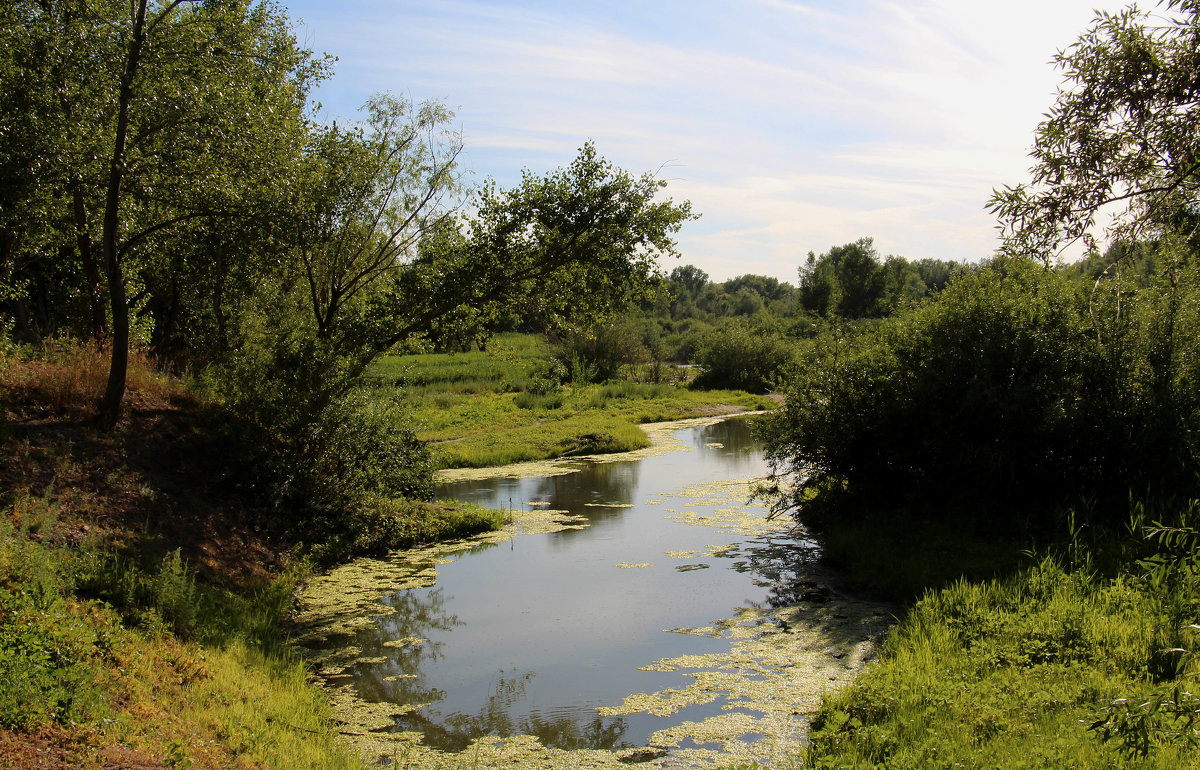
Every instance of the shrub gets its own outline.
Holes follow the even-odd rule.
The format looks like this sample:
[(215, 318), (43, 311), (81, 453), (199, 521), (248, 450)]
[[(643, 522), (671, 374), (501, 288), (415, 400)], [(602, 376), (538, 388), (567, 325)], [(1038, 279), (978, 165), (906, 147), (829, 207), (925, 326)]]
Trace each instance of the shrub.
[(643, 341), (642, 329), (634, 320), (618, 323), (598, 325), (588, 330), (569, 335), (564, 341), (559, 359), (567, 370), (571, 382), (576, 385), (597, 382), (604, 382), (618, 377), (623, 367), (631, 367), (650, 359), (650, 354)]
[(727, 322), (706, 334), (701, 341), (694, 360), (703, 370), (695, 382), (696, 387), (738, 389), (762, 393), (773, 388), (794, 359), (794, 346), (778, 333), (753, 327), (745, 321), (738, 319)]
[[(787, 407), (766, 423), (765, 434), (778, 482), (798, 481), (791, 490), (776, 488), (778, 508), (806, 508), (816, 515), (808, 523), (863, 521), (874, 508), (884, 518), (898, 511), (917, 518), (965, 517), (990, 528), (1019, 532), (1062, 531), (1062, 522), (1044, 517), (1086, 497), (1099, 501), (1087, 509), (1095, 522), (1123, 523), (1129, 490), (1180, 491), (1194, 487), (1192, 435), (1200, 414), (1194, 385), (1197, 373), (1197, 292), (1169, 275), (1154, 289), (1117, 297), (1110, 288), (1095, 289), (1026, 260), (1002, 259), (975, 273), (959, 276), (931, 301), (860, 336), (848, 338), (826, 332), (811, 345), (787, 388)], [(840, 497), (850, 504), (814, 505), (814, 497), (826, 503)]]
[(432, 488), (432, 465), (427, 447), (415, 437), (399, 401), (388, 387), (356, 383), (354, 362), (318, 341), (280, 339), (261, 349), (249, 348), (227, 368), (223, 389), (233, 417), (234, 438), (248, 454), (245, 465), (254, 467), (256, 477), (248, 480), (276, 507), (301, 517), (316, 512), (351, 513), (366, 496), (429, 498)]
[(88, 622), (88, 609), (71, 599), (73, 585), (61, 561), (51, 550), (16, 533), (6, 517), (0, 518), (0, 727), (27, 727), (51, 720), (64, 724), (90, 719), (100, 707), (100, 697), (94, 665), (109, 653), (109, 630), (103, 622)]
[[(952, 512), (1003, 525), (1017, 524), (1029, 510), (1046, 508), (1087, 490), (1121, 462), (1125, 450), (1104, 413), (1113, 396), (1113, 373), (1091, 328), (1086, 297), (1079, 287), (1051, 271), (1025, 262), (1004, 261), (976, 274), (962, 276), (928, 304), (884, 324), (872, 333), (849, 339), (827, 332), (812, 345), (787, 387), (787, 407), (765, 424), (768, 450), (777, 472), (800, 483), (778, 499), (786, 506), (802, 506), (805, 496), (867, 495), (887, 499), (887, 511), (908, 505), (923, 515)], [(871, 507), (836, 505), (830, 515), (863, 518)]]

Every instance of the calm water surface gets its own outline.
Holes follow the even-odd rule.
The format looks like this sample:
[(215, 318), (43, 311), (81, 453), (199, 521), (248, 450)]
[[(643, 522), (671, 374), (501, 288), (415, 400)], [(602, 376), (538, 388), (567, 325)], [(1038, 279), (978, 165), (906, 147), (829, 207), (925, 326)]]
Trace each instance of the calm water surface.
[[(790, 604), (811, 585), (799, 578), (813, 558), (813, 545), (779, 535), (748, 540), (737, 532), (670, 519), (682, 510), (711, 515), (716, 509), (679, 496), (688, 485), (763, 475), (767, 467), (743, 420), (734, 419), (710, 426), (685, 429), (678, 434), (689, 450), (623, 462), (581, 463), (578, 472), (551, 477), (460, 482), (443, 485), (438, 495), (501, 508), (539, 504), (587, 517), (589, 525), (582, 529), (525, 536), (468, 551), (440, 567), (435, 587), (394, 592), (383, 600), (398, 611), (378, 618), (374, 631), (358, 641), (365, 657), (383, 657), (383, 663), (360, 663), (353, 670), (359, 695), (367, 700), (429, 704), (396, 722), (396, 729), (423, 731), (426, 745), (458, 751), (481, 735), (533, 734), (556, 748), (615, 748), (644, 745), (654, 730), (720, 713), (723, 702), (685, 708), (667, 718), (648, 715), (600, 718), (595, 708), (619, 705), (627, 694), (685, 686), (684, 674), (637, 670), (663, 657), (728, 651), (731, 641), (663, 630), (704, 626), (735, 615), (739, 607)], [(716, 556), (704, 554), (709, 546), (734, 546)], [(668, 551), (699, 551), (688, 558), (668, 557)], [(748, 512), (765, 517), (762, 506), (750, 505)], [(651, 565), (637, 568), (617, 568), (619, 563)], [(396, 646), (404, 638), (424, 641)]]

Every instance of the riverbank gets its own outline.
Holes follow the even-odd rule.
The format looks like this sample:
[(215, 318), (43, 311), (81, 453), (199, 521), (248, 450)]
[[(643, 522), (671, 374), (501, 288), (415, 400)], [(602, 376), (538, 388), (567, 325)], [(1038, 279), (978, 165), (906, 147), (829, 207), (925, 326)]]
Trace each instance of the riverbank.
[(486, 351), (384, 357), (371, 369), (371, 379), (381, 397), (396, 397), (404, 404), (419, 439), (431, 442), (437, 463), (444, 468), (491, 467), (570, 456), (623, 452), (649, 447), (650, 442), (641, 426), (645, 424), (776, 408), (778, 402), (770, 396), (730, 390), (694, 390), (686, 386), (690, 370), (676, 369), (676, 376), (661, 375), (658, 382), (622, 381), (604, 384), (564, 383), (545, 374), (554, 369), (549, 347), (534, 335), (503, 333), (490, 341)]
[(250, 767), (359, 768), (359, 760), (343, 743), (324, 696), (307, 684), (307, 673), (280, 630), (291, 610), (292, 594), (307, 572), (263, 514), (217, 475), (221, 446), (201, 402), (140, 364), (132, 369), (127, 420), (113, 433), (99, 433), (86, 422), (86, 407), (103, 382), (103, 361), (90, 351), (77, 348), (35, 360), (8, 361), (0, 372), (0, 757), (1, 767)]

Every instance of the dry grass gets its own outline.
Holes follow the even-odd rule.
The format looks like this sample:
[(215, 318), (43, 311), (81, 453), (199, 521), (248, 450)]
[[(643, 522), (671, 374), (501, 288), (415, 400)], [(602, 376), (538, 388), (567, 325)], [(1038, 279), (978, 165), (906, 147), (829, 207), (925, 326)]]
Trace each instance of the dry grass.
[[(80, 421), (92, 418), (106, 387), (111, 357), (110, 349), (75, 340), (59, 340), (48, 344), (31, 356), (9, 355), (0, 370), (0, 400), (16, 404), (36, 404), (49, 416), (61, 416)], [(144, 351), (130, 351), (126, 380), (127, 398), (135, 404), (139, 396), (162, 398), (173, 388), (169, 378), (158, 371)]]

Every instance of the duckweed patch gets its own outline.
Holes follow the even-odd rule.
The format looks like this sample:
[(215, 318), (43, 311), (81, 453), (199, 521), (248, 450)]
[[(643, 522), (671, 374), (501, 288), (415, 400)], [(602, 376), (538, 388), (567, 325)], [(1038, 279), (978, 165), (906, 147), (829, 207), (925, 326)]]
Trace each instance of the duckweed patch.
[[(800, 749), (810, 715), (819, 707), (822, 695), (843, 688), (872, 658), (878, 641), (891, 624), (891, 617), (876, 604), (844, 599), (817, 606), (799, 605), (772, 609), (744, 608), (734, 616), (703, 628), (670, 630), (732, 640), (729, 652), (661, 659), (643, 670), (666, 672), (677, 671), (693, 680), (687, 687), (631, 695), (619, 706), (601, 711), (613, 717), (641, 712), (660, 715), (691, 706), (711, 704), (723, 699), (720, 716), (685, 722), (652, 734), (650, 743), (656, 747), (673, 748), (672, 757), (705, 764), (754, 761), (770, 766), (788, 763)], [(712, 744), (713, 748), (698, 748), (696, 744)]]
[(667, 453), (690, 449), (675, 435), (678, 431), (688, 428), (712, 425), (727, 419), (728, 415), (713, 417), (704, 417), (644, 424), (639, 427), (647, 435), (648, 447), (631, 451), (607, 454), (597, 454), (555, 459), (520, 462), (498, 467), (462, 468), (448, 468), (437, 471), (436, 480), (441, 483), (499, 478), (515, 479), (567, 475), (581, 470), (586, 462), (627, 462)]
[[(671, 496), (683, 500), (688, 508), (681, 509), (668, 509), (671, 515), (667, 517), (691, 525), (728, 531), (749, 538), (780, 530), (780, 524), (763, 515), (759, 510), (745, 505), (751, 496), (753, 488), (762, 482), (762, 478), (755, 477), (746, 479), (722, 480), (689, 485)], [(713, 513), (701, 514), (689, 508), (714, 508)]]

